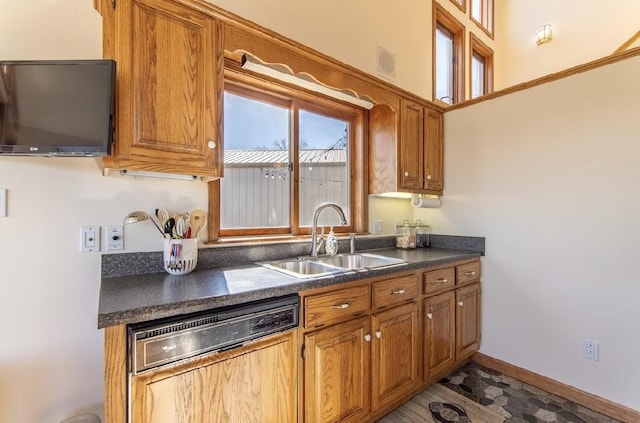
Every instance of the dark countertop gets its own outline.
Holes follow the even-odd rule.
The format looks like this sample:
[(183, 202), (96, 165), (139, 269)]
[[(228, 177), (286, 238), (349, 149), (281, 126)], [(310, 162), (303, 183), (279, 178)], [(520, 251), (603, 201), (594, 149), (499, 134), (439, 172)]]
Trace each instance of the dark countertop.
[(381, 255), (400, 258), (406, 261), (407, 265), (377, 269), (361, 272), (353, 272), (313, 279), (298, 279), (253, 263), (227, 267), (197, 269), (192, 273), (181, 276), (170, 275), (165, 272), (111, 277), (103, 277), (101, 283), (98, 319), (98, 328), (153, 320), (160, 318), (201, 311), (218, 307), (237, 304), (299, 292), (305, 290), (421, 268), (426, 268), (457, 261), (481, 256), (481, 252), (455, 249), (435, 248), (404, 250), (393, 248), (370, 250)]

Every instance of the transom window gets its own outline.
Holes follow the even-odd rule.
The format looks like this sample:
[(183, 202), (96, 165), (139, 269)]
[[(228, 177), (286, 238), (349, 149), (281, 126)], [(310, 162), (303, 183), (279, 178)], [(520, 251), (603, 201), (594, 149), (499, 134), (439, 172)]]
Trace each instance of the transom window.
[(463, 13), (466, 12), (466, 0), (451, 0), (451, 2), (455, 4)]
[(494, 34), (494, 0), (471, 0), (471, 19), (492, 38)]
[(334, 202), (344, 210), (349, 226), (341, 226), (337, 214), (322, 212), (318, 226), (335, 226), (336, 232), (348, 232), (353, 227), (352, 182), (350, 176), (358, 112), (345, 106), (325, 101), (316, 103), (290, 96), (268, 93), (243, 85), (226, 83), (224, 97), (224, 175), (219, 184), (219, 196), (220, 236), (244, 235), (309, 234), (315, 207), (324, 202)]

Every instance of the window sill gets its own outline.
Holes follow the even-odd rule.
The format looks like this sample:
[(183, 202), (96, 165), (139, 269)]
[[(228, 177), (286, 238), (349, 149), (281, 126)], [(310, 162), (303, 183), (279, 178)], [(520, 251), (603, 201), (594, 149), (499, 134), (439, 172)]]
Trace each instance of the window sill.
[[(267, 235), (265, 236), (239, 236), (219, 238), (217, 241), (205, 241), (203, 245), (212, 246), (237, 246), (250, 245), (252, 246), (259, 245), (278, 244), (311, 242), (311, 235), (302, 235), (298, 236), (290, 235)], [(336, 237), (339, 239), (349, 239), (349, 234), (340, 233), (336, 233)], [(373, 237), (368, 231), (364, 233), (356, 233), (356, 237)], [(381, 235), (375, 235), (376, 238)]]

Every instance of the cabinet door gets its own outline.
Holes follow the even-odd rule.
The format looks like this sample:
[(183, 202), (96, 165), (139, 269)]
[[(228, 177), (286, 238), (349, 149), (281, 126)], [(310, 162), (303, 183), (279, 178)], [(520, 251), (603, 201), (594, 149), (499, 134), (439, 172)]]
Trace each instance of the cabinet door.
[(424, 109), (421, 105), (402, 99), (401, 103), (400, 118), (400, 142), (399, 146), (400, 150), (399, 155), (400, 159), (399, 174), (400, 188), (407, 190), (423, 190), (423, 169)]
[(222, 160), (222, 149), (220, 131), (223, 71), (222, 40), (222, 24), (208, 16), (181, 5), (177, 2), (165, 0), (132, 0), (116, 2), (115, 19), (115, 54), (118, 82), (116, 135), (114, 156), (105, 158), (105, 166), (109, 167), (210, 176), (218, 176)]
[(304, 391), (305, 423), (362, 422), (369, 411), (370, 363), (370, 342), (369, 317), (333, 326), (305, 336)]
[(444, 373), (455, 361), (455, 319), (456, 315), (455, 310), (455, 293), (451, 291), (426, 299), (424, 302), (425, 323), (424, 338), (424, 380), (427, 381)]
[(480, 284), (476, 283), (456, 290), (456, 343), (457, 347), (456, 356), (456, 361), (465, 358), (478, 351), (480, 342)]
[(430, 192), (442, 194), (443, 188), (443, 145), (442, 122), (442, 114), (432, 110), (426, 110), (425, 115), (424, 132), (425, 130), (424, 163), (425, 168), (424, 175), (424, 188)]
[(372, 385), (373, 389), (372, 408), (375, 411), (409, 393), (418, 385), (418, 320), (417, 307), (415, 303), (410, 303), (372, 316), (373, 339), (372, 364)]
[(211, 354), (209, 358), (193, 359), (187, 364), (132, 377), (131, 423), (181, 423), (191, 422), (214, 423), (276, 423), (296, 421), (296, 353), (295, 330), (289, 332), (262, 340), (239, 349), (220, 354)]

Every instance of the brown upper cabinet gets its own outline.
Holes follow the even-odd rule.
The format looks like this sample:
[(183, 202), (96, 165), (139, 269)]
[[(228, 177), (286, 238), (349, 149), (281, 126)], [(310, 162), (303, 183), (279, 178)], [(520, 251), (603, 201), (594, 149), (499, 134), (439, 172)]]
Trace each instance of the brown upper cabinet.
[(102, 0), (99, 9), (103, 17), (104, 55), (117, 61), (117, 113), (116, 135), (112, 155), (104, 158), (104, 168), (138, 170), (191, 175), (212, 179), (222, 176), (222, 138), (221, 133), (223, 70), (223, 24), (210, 16), (174, 1), (162, 0), (137, 0), (116, 2), (114, 8), (109, 0)]
[(424, 106), (417, 102), (401, 97), (398, 106), (399, 112), (394, 112), (392, 108), (385, 105), (380, 105), (373, 108), (370, 113), (369, 185), (370, 193), (375, 194), (389, 192), (406, 192), (441, 195), (443, 191), (443, 158), (442, 113)]

